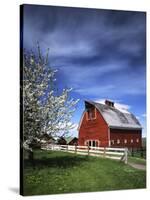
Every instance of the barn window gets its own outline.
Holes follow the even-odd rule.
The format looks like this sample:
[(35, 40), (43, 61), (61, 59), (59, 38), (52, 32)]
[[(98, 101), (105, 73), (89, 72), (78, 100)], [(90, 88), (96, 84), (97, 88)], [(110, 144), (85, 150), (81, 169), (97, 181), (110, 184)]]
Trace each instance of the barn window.
[(89, 146), (91, 146), (91, 141), (89, 141)]
[(93, 141), (93, 145), (91, 146), (95, 147), (96, 145), (95, 141)]
[(131, 143), (133, 143), (133, 139), (131, 139)]
[(111, 144), (113, 145), (114, 144), (114, 140), (111, 140)]
[(117, 144), (120, 144), (120, 139), (117, 139)]
[(98, 147), (98, 141), (95, 141), (95, 146)]
[(127, 143), (127, 139), (124, 139), (124, 143), (126, 144)]
[(97, 140), (87, 140), (86, 142), (85, 140), (85, 145), (93, 147), (98, 147), (99, 145), (99, 141)]
[(96, 119), (96, 109), (95, 108), (93, 109), (94, 108), (89, 108), (87, 111), (87, 119), (90, 120)]
[(137, 137), (136, 142), (139, 143), (139, 139)]

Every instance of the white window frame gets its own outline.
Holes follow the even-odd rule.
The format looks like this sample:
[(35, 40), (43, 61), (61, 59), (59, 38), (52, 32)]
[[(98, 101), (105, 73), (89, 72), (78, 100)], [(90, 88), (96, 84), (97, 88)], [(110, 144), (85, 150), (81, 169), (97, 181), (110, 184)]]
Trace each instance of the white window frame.
[(139, 143), (139, 138), (138, 139), (137, 137), (136, 142)]
[(120, 139), (117, 139), (117, 144), (120, 144)]
[(94, 116), (96, 117), (90, 118), (88, 116), (88, 111), (86, 111), (86, 120), (89, 121), (94, 120), (98, 117), (97, 116), (96, 108), (94, 108), (94, 113), (95, 111)]
[(87, 146), (88, 146), (88, 140), (85, 140), (84, 145)]
[(100, 142), (99, 140), (92, 140), (88, 139), (90, 140), (85, 140), (85, 145), (88, 146), (90, 141), (91, 141), (91, 147), (93, 147), (93, 141), (95, 141), (95, 145), (97, 141), (98, 146), (99, 148)]
[(113, 140), (111, 140), (111, 144), (114, 145), (115, 143), (115, 141)]
[(124, 139), (124, 143), (127, 144), (127, 139)]

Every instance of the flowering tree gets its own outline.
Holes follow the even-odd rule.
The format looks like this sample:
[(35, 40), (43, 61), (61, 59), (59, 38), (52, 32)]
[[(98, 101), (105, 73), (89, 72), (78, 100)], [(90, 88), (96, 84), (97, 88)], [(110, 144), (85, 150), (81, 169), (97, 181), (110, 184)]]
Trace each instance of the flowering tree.
[(71, 122), (71, 118), (75, 110), (77, 104), (79, 100), (75, 100), (69, 97), (70, 91), (73, 89), (63, 89), (60, 95), (55, 88), (55, 75), (57, 71), (48, 66), (48, 53), (44, 58), (41, 54), (39, 46), (38, 47), (38, 55), (36, 56), (32, 53), (24, 53), (23, 60), (23, 115), (24, 113), (23, 120), (23, 128), (24, 140), (23, 144), (24, 148), (28, 149), (28, 150), (32, 151), (32, 144), (34, 140), (40, 142), (41, 135), (46, 133), (52, 136), (61, 136), (67, 133), (69, 129), (75, 128)]

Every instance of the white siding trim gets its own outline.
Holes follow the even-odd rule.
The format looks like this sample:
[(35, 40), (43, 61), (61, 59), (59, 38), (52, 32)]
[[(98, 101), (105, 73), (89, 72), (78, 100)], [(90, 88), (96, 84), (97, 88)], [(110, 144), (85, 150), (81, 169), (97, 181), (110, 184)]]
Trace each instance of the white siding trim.
[(110, 128), (108, 126), (108, 146), (110, 147), (111, 146), (110, 135)]
[(85, 114), (86, 112), (85, 110), (82, 114), (79, 124), (78, 129), (77, 127), (78, 132), (80, 128)]
[(136, 142), (139, 143), (139, 138), (138, 139), (137, 137)]
[(127, 139), (124, 139), (124, 144), (127, 144)]
[(120, 139), (117, 139), (117, 144), (120, 144)]

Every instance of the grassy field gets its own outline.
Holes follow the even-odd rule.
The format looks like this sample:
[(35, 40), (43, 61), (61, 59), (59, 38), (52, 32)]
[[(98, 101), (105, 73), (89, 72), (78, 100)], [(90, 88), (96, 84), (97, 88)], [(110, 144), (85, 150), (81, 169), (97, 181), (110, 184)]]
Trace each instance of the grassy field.
[(83, 192), (102, 191), (126, 189), (145, 188), (146, 186), (146, 172), (139, 170), (133, 168), (121, 162), (113, 160), (101, 158), (91, 157), (61, 152), (44, 151), (40, 150), (35, 152), (35, 162), (34, 160), (35, 167), (33, 167), (26, 159), (24, 165), (25, 168), (24, 173), (24, 195), (29, 195), (52, 194), (66, 193)]

